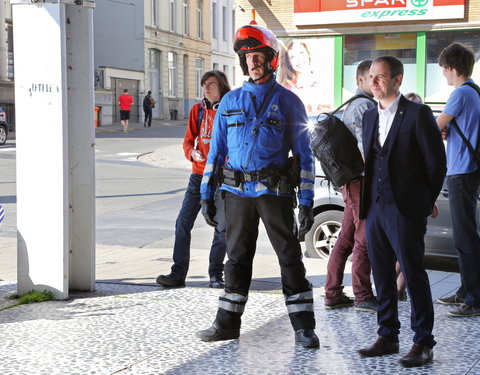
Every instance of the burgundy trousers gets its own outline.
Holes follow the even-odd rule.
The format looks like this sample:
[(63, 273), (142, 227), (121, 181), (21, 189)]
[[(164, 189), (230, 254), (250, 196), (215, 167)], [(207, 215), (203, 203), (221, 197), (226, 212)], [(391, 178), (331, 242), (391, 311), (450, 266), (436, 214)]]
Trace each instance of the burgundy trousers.
[(374, 298), (370, 279), (371, 265), (368, 257), (365, 233), (365, 221), (359, 219), (359, 214), (361, 191), (363, 182), (363, 178), (348, 183), (343, 186), (342, 192), (345, 203), (345, 208), (342, 221), (342, 228), (333, 250), (330, 255), (327, 267), (327, 275), (325, 287), (325, 303), (332, 304), (338, 302), (342, 295), (343, 287), (343, 280), (346, 262), (349, 256), (352, 255), (352, 286), (355, 298), (355, 304), (367, 301)]

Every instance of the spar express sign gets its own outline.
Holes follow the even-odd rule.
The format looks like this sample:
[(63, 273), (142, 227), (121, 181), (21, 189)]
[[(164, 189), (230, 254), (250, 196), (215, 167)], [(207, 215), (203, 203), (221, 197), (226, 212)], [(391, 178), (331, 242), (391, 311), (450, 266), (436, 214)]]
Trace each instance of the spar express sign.
[(436, 20), (445, 19), (460, 19), (465, 17), (465, 0), (294, 0), (294, 21), (296, 25), (313, 25), (347, 23), (374, 22), (403, 21)]

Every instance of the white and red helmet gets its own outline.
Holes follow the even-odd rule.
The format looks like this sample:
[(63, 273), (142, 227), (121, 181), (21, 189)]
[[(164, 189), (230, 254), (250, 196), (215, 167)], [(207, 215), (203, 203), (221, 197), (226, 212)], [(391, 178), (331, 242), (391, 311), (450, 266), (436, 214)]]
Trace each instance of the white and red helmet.
[(278, 68), (279, 60), (279, 47), (277, 39), (273, 33), (267, 28), (254, 24), (250, 24), (240, 27), (237, 31), (234, 37), (234, 43), (233, 47), (235, 52), (239, 55), (241, 65), (244, 75), (248, 75), (248, 70), (246, 62), (245, 54), (251, 52), (265, 52), (267, 56), (266, 71), (273, 72)]

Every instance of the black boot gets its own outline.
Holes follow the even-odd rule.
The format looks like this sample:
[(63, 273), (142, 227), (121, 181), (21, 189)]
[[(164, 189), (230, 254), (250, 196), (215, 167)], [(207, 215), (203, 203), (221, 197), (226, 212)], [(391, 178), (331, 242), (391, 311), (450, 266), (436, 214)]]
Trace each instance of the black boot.
[(216, 320), (211, 327), (207, 329), (198, 331), (196, 334), (202, 341), (209, 342), (227, 340), (236, 339), (239, 337), (240, 331), (239, 329), (225, 329), (219, 327)]
[(316, 334), (313, 329), (300, 329), (295, 331), (295, 341), (301, 343), (304, 348), (318, 348), (319, 346), (319, 340)]
[(159, 275), (156, 280), (157, 283), (165, 287), (184, 287), (185, 285), (185, 280), (183, 279), (178, 278), (171, 274), (167, 275)]

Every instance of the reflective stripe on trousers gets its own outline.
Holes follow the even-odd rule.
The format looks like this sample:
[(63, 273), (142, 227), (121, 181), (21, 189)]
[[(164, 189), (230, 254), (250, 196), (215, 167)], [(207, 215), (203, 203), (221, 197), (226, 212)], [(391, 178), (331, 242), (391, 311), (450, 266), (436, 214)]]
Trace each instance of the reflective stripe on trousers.
[(248, 299), (248, 297), (235, 293), (222, 292), (219, 298), (219, 308), (232, 312), (238, 313), (242, 314), (245, 309), (245, 305)]
[(285, 301), (287, 308), (288, 314), (299, 312), (314, 312), (313, 301), (313, 291), (306, 291), (290, 296), (284, 295)]

